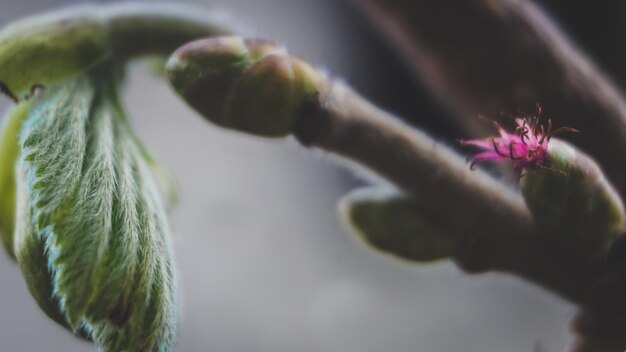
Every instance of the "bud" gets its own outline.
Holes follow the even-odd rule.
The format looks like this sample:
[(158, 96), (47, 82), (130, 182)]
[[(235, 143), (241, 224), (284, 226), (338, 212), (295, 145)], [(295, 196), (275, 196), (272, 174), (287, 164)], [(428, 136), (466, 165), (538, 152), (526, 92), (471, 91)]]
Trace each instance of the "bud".
[(528, 169), (525, 176), (521, 178), (522, 193), (537, 225), (542, 228), (550, 239), (562, 248), (585, 261), (598, 261), (607, 254), (613, 242), (626, 231), (626, 217), (623, 205), (617, 193), (594, 160), (571, 145), (553, 138), (547, 149), (546, 168)]
[(29, 97), (33, 88), (50, 84), (83, 72), (103, 61), (109, 56), (109, 46), (107, 32), (103, 24), (91, 7), (87, 6), (64, 11), (31, 17), (11, 24), (0, 31), (0, 90), (16, 101)]
[(228, 127), (228, 122), (224, 113), (232, 85), (242, 76), (244, 71), (252, 64), (245, 43), (241, 38), (231, 37), (224, 37), (199, 40), (188, 44), (179, 49), (171, 56), (166, 65), (166, 73), (174, 89), (195, 109), (201, 114), (213, 122), (224, 127)]
[(201, 115), (220, 126), (266, 137), (282, 137), (291, 134), (298, 109), (307, 101), (315, 99), (324, 81), (323, 76), (301, 60), (290, 56), (283, 50), (267, 42), (256, 40), (248, 40), (235, 37), (223, 37), (196, 41), (179, 48), (172, 56), (166, 66), (168, 77), (175, 90)]
[(342, 216), (356, 234), (366, 243), (375, 249), (402, 259), (419, 262), (428, 262), (451, 258), (456, 250), (458, 242), (453, 230), (445, 226), (446, 223), (433, 214), (430, 209), (412, 198), (378, 189), (367, 189), (353, 192), (342, 200), (340, 205)]
[(621, 200), (598, 166), (591, 158), (565, 142), (553, 138), (556, 134), (564, 132), (579, 132), (574, 128), (562, 127), (553, 130), (551, 118), (547, 120), (547, 127), (540, 123), (541, 108), (538, 104), (536, 114), (532, 117), (515, 119), (517, 125), (514, 133), (510, 133), (495, 123), (500, 136), (479, 140), (464, 141), (460, 143), (478, 148), (480, 152), (470, 157), (472, 167), (477, 164), (493, 161), (511, 161), (516, 171), (520, 172), (521, 189), (527, 205), (536, 223), (553, 243), (583, 261), (594, 262), (604, 258), (608, 253), (613, 242), (626, 231), (626, 216)]
[(170, 351), (174, 347), (178, 322), (178, 298), (165, 201), (160, 192), (154, 161), (138, 140), (119, 104), (116, 71), (104, 69), (54, 85), (30, 100), (31, 106), (21, 134), (21, 167), (24, 171), (23, 191), (19, 191), (16, 239), (15, 247), (19, 262), (31, 293), (42, 308), (51, 318), (79, 334), (85, 334), (104, 351)]

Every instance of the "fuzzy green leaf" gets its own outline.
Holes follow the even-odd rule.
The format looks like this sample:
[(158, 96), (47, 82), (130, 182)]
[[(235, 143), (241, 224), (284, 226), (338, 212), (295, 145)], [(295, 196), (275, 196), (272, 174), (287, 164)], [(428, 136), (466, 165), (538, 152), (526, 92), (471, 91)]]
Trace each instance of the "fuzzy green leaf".
[(47, 257), (53, 273), (52, 287), (70, 326), (76, 330), (84, 328), (101, 349), (107, 351), (171, 351), (175, 340), (177, 323), (177, 291), (169, 239), (169, 228), (163, 200), (151, 165), (154, 160), (146, 158), (146, 153), (132, 132), (117, 98), (116, 85), (107, 74), (94, 77), (80, 77), (51, 88), (35, 99), (21, 139), (29, 189), (33, 224), (38, 235), (45, 239)]

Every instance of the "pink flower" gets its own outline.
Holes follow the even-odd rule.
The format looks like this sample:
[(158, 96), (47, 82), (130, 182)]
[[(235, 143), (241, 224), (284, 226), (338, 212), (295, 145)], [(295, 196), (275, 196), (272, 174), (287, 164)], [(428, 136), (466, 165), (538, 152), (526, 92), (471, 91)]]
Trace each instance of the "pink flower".
[(550, 170), (547, 166), (548, 158), (547, 148), (550, 140), (556, 133), (565, 132), (578, 132), (578, 130), (567, 127), (562, 127), (552, 131), (552, 120), (548, 119), (548, 128), (538, 122), (542, 109), (538, 106), (536, 115), (525, 119), (519, 118), (514, 119), (517, 125), (514, 133), (509, 133), (496, 122), (492, 121), (499, 133), (499, 137), (492, 137), (480, 140), (474, 140), (460, 141), (461, 144), (477, 147), (482, 150), (469, 158), (471, 162), (470, 168), (474, 169), (477, 164), (494, 161), (512, 160), (516, 171), (522, 173), (524, 169), (540, 168)]

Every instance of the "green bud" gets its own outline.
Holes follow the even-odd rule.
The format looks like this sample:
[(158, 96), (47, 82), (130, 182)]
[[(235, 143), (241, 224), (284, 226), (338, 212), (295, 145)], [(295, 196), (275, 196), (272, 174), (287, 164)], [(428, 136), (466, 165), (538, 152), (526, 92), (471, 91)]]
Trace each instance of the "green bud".
[(373, 189), (367, 189), (354, 192), (343, 199), (340, 206), (343, 217), (349, 224), (354, 232), (367, 244), (375, 249), (402, 259), (419, 262), (429, 262), (449, 258), (453, 256), (456, 250), (458, 242), (453, 230), (449, 229), (442, 220), (435, 216), (429, 208), (416, 200), (407, 196), (395, 194), (385, 190)]
[(20, 154), (19, 135), (22, 125), (28, 114), (29, 108), (29, 103), (25, 102), (18, 105), (10, 111), (5, 118), (5, 122), (0, 140), (0, 230), (4, 246), (11, 257), (15, 258), (14, 247), (13, 249), (16, 208), (16, 170), (15, 166)]
[(228, 121), (224, 112), (232, 85), (241, 77), (243, 73), (251, 64), (244, 41), (239, 38), (226, 37), (220, 38), (200, 40), (186, 45), (171, 56), (166, 65), (166, 73), (174, 89), (185, 98), (188, 103), (201, 114), (221, 126), (228, 127)]
[(166, 66), (167, 74), (174, 89), (201, 115), (220, 126), (266, 137), (282, 137), (291, 133), (298, 110), (304, 103), (316, 97), (324, 80), (321, 74), (299, 59), (291, 57), (281, 49), (267, 42), (256, 40), (248, 40), (235, 37), (223, 37), (200, 40), (183, 46), (172, 55)]
[(0, 80), (3, 91), (15, 100), (20, 100), (28, 97), (34, 87), (43, 86), (59, 81), (85, 71), (109, 57), (109, 46), (107, 32), (92, 7), (88, 6), (59, 12), (31, 17), (11, 24), (0, 31)]
[(172, 351), (175, 342), (178, 320), (177, 288), (171, 249), (165, 199), (161, 194), (152, 159), (136, 137), (119, 102), (117, 91), (117, 75), (106, 68), (89, 76), (78, 77), (50, 87), (30, 101), (32, 105), (21, 136), (22, 164), (25, 173), (23, 209), (17, 219), (16, 252), (30, 291), (41, 307), (51, 318), (77, 332), (84, 330), (102, 351)]
[(623, 205), (617, 193), (602, 172), (599, 166), (591, 158), (567, 143), (553, 138), (548, 147), (548, 169), (539, 168), (528, 170), (526, 175), (521, 178), (521, 189), (527, 205), (537, 225), (543, 229), (551, 241), (582, 260), (591, 262), (600, 260), (607, 254), (613, 242), (626, 231), (626, 216)]

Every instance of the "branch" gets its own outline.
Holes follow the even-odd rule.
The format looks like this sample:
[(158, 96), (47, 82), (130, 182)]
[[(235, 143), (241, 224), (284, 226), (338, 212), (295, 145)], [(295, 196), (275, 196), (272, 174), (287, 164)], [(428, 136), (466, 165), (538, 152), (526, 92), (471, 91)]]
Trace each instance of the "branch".
[(535, 226), (521, 197), (481, 171), (470, 171), (468, 164), (460, 157), (421, 131), (410, 128), (394, 117), (374, 106), (342, 84), (332, 83), (319, 99), (302, 110), (294, 131), (295, 137), (305, 145), (319, 148), (355, 161), (372, 170), (438, 212), (456, 228), (464, 243), (456, 259), (460, 266), (470, 272), (493, 270), (508, 272), (537, 283), (577, 304), (585, 304), (584, 292), (601, 268), (594, 265), (578, 263), (541, 239), (543, 235)]
[(333, 83), (319, 99), (301, 111), (294, 132), (297, 139), (307, 146), (315, 147), (357, 162), (381, 175), (434, 211), (456, 229), (459, 243), (454, 259), (457, 264), (468, 273), (495, 271), (512, 274), (534, 283), (578, 305), (585, 324), (577, 324), (578, 337), (570, 352), (622, 351), (626, 346), (626, 336), (622, 332), (626, 326), (626, 279), (618, 267), (602, 263), (584, 263), (561, 250), (545, 239), (549, 236), (535, 227), (525, 206), (518, 196), (481, 171), (472, 172), (461, 158), (422, 132), (410, 128), (385, 112), (372, 105), (342, 84)]

